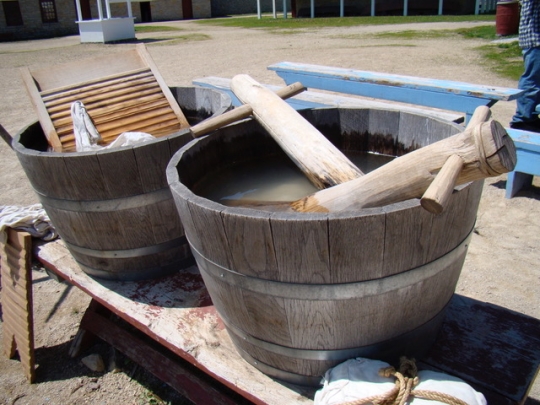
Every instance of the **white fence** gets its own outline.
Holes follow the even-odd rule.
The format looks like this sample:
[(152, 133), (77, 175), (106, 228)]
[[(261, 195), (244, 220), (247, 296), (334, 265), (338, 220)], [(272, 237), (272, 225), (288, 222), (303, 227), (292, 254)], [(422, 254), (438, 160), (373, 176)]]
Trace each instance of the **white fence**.
[(492, 12), (496, 10), (496, 6), (497, 0), (476, 0), (475, 14), (480, 14)]
[[(476, 0), (475, 7), (475, 14), (482, 14), (495, 11), (497, 0)], [(403, 15), (408, 16), (408, 0), (403, 0)], [(287, 0), (283, 0), (283, 17), (287, 19)], [(315, 0), (311, 0), (311, 18), (315, 18)], [(371, 16), (375, 16), (376, 0), (371, 0)], [(443, 15), (443, 8), (444, 0), (439, 0), (438, 14)], [(344, 17), (344, 0), (340, 0), (340, 16)], [(261, 19), (261, 11), (260, 0), (257, 0), (257, 8), (258, 18)], [(277, 17), (276, 8), (276, 0), (273, 0), (273, 13), (275, 19)]]

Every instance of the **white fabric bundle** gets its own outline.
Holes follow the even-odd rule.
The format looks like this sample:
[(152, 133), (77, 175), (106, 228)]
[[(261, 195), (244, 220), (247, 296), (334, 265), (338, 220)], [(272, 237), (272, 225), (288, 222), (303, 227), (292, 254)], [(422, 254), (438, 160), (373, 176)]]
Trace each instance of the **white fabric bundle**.
[[(382, 395), (390, 391), (394, 386), (395, 378), (380, 377), (378, 373), (381, 368), (390, 367), (387, 363), (381, 361), (362, 358), (357, 358), (345, 362), (327, 371), (323, 380), (323, 388), (316, 392), (314, 405), (338, 405), (368, 397)], [(450, 395), (460, 399), (470, 405), (487, 405), (485, 397), (460, 379), (446, 374), (426, 370), (418, 372), (419, 384), (414, 388), (418, 390), (433, 391)], [(438, 405), (443, 403), (436, 401), (412, 397), (407, 403), (414, 405)]]
[(29, 233), (33, 236), (48, 241), (53, 240), (59, 236), (51, 223), (47, 214), (40, 203), (26, 207), (14, 206), (0, 206), (0, 242), (5, 243), (7, 236), (5, 230), (7, 227), (24, 231)]
[(76, 151), (79, 152), (91, 151), (114, 148), (124, 146), (132, 145), (155, 139), (152, 135), (141, 132), (125, 132), (119, 135), (115, 140), (105, 147), (98, 145), (101, 137), (96, 128), (84, 105), (81, 101), (75, 101), (71, 106), (71, 114), (76, 144)]
[(93, 122), (87, 112), (85, 107), (81, 101), (74, 101), (71, 106), (71, 116), (73, 123), (73, 127), (76, 143), (76, 148), (77, 152), (93, 150), (95, 147), (100, 148), (97, 144), (102, 138), (95, 127)]

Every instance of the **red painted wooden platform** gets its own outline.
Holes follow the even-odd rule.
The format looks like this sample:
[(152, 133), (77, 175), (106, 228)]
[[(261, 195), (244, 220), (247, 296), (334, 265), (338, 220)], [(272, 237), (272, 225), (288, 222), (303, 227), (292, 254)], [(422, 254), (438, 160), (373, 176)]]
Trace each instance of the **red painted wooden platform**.
[[(35, 256), (49, 269), (93, 298), (81, 322), (81, 328), (111, 344), (197, 404), (312, 404), (314, 389), (286, 384), (271, 379), (250, 365), (238, 355), (211, 301), (197, 268), (193, 266), (174, 275), (151, 281), (121, 282), (94, 279), (82, 272), (61, 241), (56, 241), (36, 246)], [(518, 404), (523, 403), (538, 371), (540, 362), (540, 320), (493, 305), (456, 294), (450, 303), (441, 332), (429, 355), (419, 362), (420, 368), (436, 369), (463, 378), (486, 396), (489, 404)], [(117, 315), (122, 321), (111, 321), (111, 315)]]

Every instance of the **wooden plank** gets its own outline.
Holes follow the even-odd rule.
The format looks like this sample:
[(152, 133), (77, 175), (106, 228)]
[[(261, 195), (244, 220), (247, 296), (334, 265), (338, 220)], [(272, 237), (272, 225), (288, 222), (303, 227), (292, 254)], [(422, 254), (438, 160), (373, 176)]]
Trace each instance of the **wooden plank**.
[(62, 125), (67, 126), (66, 122), (71, 116), (71, 104), (75, 101), (82, 101), (92, 119), (94, 120), (104, 114), (114, 115), (117, 109), (122, 110), (130, 106), (137, 105), (137, 101), (140, 97), (142, 103), (149, 101), (158, 100), (162, 99), (162, 103), (167, 105), (167, 103), (160, 93), (158, 87), (152, 85), (145, 88), (141, 88), (133, 87), (112, 93), (102, 93), (91, 98), (79, 97), (73, 100), (54, 107), (54, 109), (48, 109), (49, 114), (57, 125)]
[(32, 69), (32, 74), (37, 84), (39, 91), (48, 93), (57, 89), (63, 90), (80, 83), (85, 84), (91, 83), (102, 78), (116, 77), (126, 72), (131, 72), (139, 69), (148, 68), (143, 62), (134, 48), (129, 50), (110, 55), (103, 55), (80, 59), (70, 62), (55, 65), (53, 70), (49, 67)]
[(273, 242), (275, 249), (279, 272), (279, 281), (295, 283), (329, 283), (332, 278), (330, 267), (328, 232), (328, 225), (326, 216), (307, 214), (294, 215), (277, 213), (273, 213), (270, 219), (271, 223)]
[[(332, 106), (344, 108), (366, 108), (387, 109), (397, 111), (403, 111), (415, 114), (420, 114), (435, 117), (440, 119), (459, 123), (464, 121), (464, 115), (441, 110), (426, 108), (422, 108), (408, 104), (399, 104), (387, 102), (382, 102), (379, 100), (345, 96), (342, 94), (331, 94), (308, 90), (289, 99), (286, 101), (294, 108), (299, 110)], [(242, 104), (230, 89), (230, 83), (231, 79), (218, 77), (205, 77), (195, 79), (191, 82), (198, 86), (218, 89), (227, 93), (233, 101), (233, 105), (238, 106)], [(279, 86), (265, 85), (269, 89), (276, 91)]]
[(521, 404), (526, 399), (528, 391), (538, 371), (540, 362), (540, 320), (487, 303), (478, 301), (467, 297), (456, 295), (447, 311), (446, 319), (437, 341), (423, 362), (467, 381), (484, 390), (492, 391), (511, 399), (514, 404)]
[(155, 63), (146, 49), (142, 43), (137, 46), (137, 51), (139, 55), (144, 61), (147, 65), (152, 71), (157, 81), (160, 86), (163, 93), (167, 99), (172, 108), (176, 115), (180, 124), (180, 128), (189, 128), (189, 124), (185, 116), (179, 106), (176, 100), (172, 94), (169, 88), (166, 84), (159, 71)]
[(138, 168), (140, 180), (143, 192), (149, 192), (169, 187), (165, 175), (168, 163), (173, 153), (168, 142), (157, 142), (146, 143), (143, 145), (133, 145), (133, 151)]
[(432, 237), (432, 227), (433, 215), (422, 208), (417, 200), (409, 200), (402, 203), (394, 204), (382, 208), (386, 211), (386, 231), (384, 243), (384, 256), (383, 275), (388, 276), (409, 269), (415, 268), (427, 262), (427, 248)]
[(119, 350), (132, 360), (149, 371), (195, 404), (233, 405), (250, 403), (249, 401), (223, 386), (210, 379), (188, 363), (183, 361), (172, 353), (163, 351), (122, 328), (119, 324), (111, 321), (105, 317), (94, 312), (85, 313), (85, 320), (84, 327)]
[(469, 198), (469, 193), (475, 194), (474, 187), (471, 186), (458, 192), (454, 190), (445, 209), (441, 214), (433, 216), (432, 221), (429, 244), (427, 251), (428, 262), (443, 256), (460, 244), (468, 235), (473, 229), (476, 218), (477, 206), (472, 199)]
[(31, 244), (32, 236), (28, 233), (7, 228), (7, 239), (5, 243), (0, 244), (0, 255), (2, 259), (0, 267), (0, 283), (2, 290), (2, 305), (4, 326), (3, 341), (4, 354), (11, 359), (18, 351), (22, 364), (24, 373), (31, 384), (35, 379), (34, 336), (30, 256), (32, 248)]
[[(353, 216), (349, 213), (337, 213), (332, 215), (329, 224), (329, 237), (330, 245), (329, 249), (331, 280), (332, 283), (344, 283), (379, 278), (383, 276), (383, 267), (385, 228), (385, 215), (378, 215), (382, 209), (364, 209), (361, 213), (355, 212)], [(364, 231), (369, 228), (369, 232)]]
[(457, 95), (495, 100), (508, 101), (517, 99), (524, 91), (519, 89), (481, 85), (455, 81), (440, 80), (427, 78), (382, 73), (317, 65), (287, 62), (281, 62), (268, 66), (268, 69), (275, 71), (280, 75), (284, 75), (288, 73), (301, 75), (305, 78), (312, 77), (319, 77), (322, 81), (326, 78), (337, 79), (353, 84), (357, 82), (382, 86), (419, 90), (447, 94), (453, 93)]
[(98, 82), (94, 80), (88, 82), (78, 83), (73, 85), (61, 87), (41, 92), (42, 99), (48, 106), (53, 107), (60, 100), (64, 100), (69, 97), (74, 97), (73, 101), (82, 95), (97, 94), (105, 88), (112, 90), (125, 87), (126, 82), (130, 84), (145, 83), (152, 81), (152, 74), (149, 68), (140, 68), (142, 69), (133, 70), (106, 77), (99, 78)]
[(13, 138), (12, 137), (2, 125), (0, 123), (0, 137), (7, 143), (10, 148), (12, 148), (12, 142)]
[[(105, 200), (113, 197), (105, 183), (105, 178), (108, 174), (102, 168), (96, 152), (87, 152), (74, 154), (64, 155), (62, 160), (65, 166), (65, 171), (61, 176), (57, 174), (60, 179), (68, 179), (71, 185), (58, 190), (54, 193), (44, 193), (45, 195), (64, 199), (85, 201), (100, 200)], [(50, 162), (45, 162), (52, 166), (55, 160), (59, 160), (58, 157), (53, 157)], [(49, 181), (47, 183), (54, 183)]]
[(227, 208), (222, 213), (223, 222), (228, 241), (232, 259), (232, 270), (250, 276), (261, 277), (267, 279), (279, 280), (275, 250), (272, 238), (272, 231), (270, 221), (271, 213), (267, 212), (256, 211), (250, 212), (249, 216), (245, 216), (245, 210), (231, 208)]
[[(284, 385), (266, 377), (240, 358), (227, 334), (218, 321), (214, 311), (202, 281), (196, 271), (181, 272), (166, 278), (146, 283), (95, 281), (82, 272), (59, 240), (38, 247), (38, 258), (53, 270), (90, 295), (125, 320), (211, 377), (216, 379), (255, 403), (262, 404), (281, 404), (312, 403), (314, 390), (293, 385)], [(538, 345), (540, 321), (491, 304), (460, 296), (454, 296), (447, 310), (448, 317), (438, 338), (430, 353), (421, 364), (460, 377), (486, 395), (490, 404), (499, 405), (519, 404), (512, 397), (523, 398), (534, 379), (534, 375), (540, 363)], [(398, 318), (401, 311), (395, 311)]]
[(516, 99), (522, 94), (524, 90), (479, 85), (467, 83), (388, 74), (324, 66), (281, 62), (268, 67), (268, 69), (273, 70), (288, 83), (299, 81), (306, 86), (331, 91), (421, 105), (449, 110), (465, 112), (468, 120), (478, 106), (491, 106), (500, 100), (507, 101)]
[(30, 97), (30, 100), (38, 116), (39, 121), (42, 126), (45, 137), (54, 150), (58, 152), (62, 152), (62, 145), (59, 139), (53, 124), (50, 118), (46, 108), (43, 103), (35, 82), (33, 77), (28, 68), (24, 66), (20, 71), (24, 83), (27, 91)]
[[(143, 191), (135, 154), (132, 147), (119, 149), (107, 150), (96, 154), (101, 170), (104, 174), (104, 179), (105, 185), (109, 192), (109, 198), (112, 199), (140, 195)], [(126, 183), (126, 179), (130, 179)]]
[(221, 205), (208, 200), (203, 202), (205, 206), (195, 204), (191, 201), (187, 202), (194, 227), (195, 235), (188, 231), (187, 236), (197, 235), (200, 243), (198, 247), (202, 255), (213, 262), (228, 269), (231, 269), (231, 262), (230, 245), (225, 232), (221, 215), (221, 211), (225, 208)]
[(299, 400), (309, 405), (312, 401), (313, 390), (299, 386), (289, 387), (281, 384), (261, 373), (241, 359), (234, 348), (215, 311), (199, 274), (196, 268), (187, 269), (170, 276), (143, 283), (137, 282), (116, 282), (104, 280), (97, 281), (84, 274), (59, 240), (38, 247), (37, 254), (40, 261), (57, 274), (63, 274), (68, 281), (87, 293), (113, 312), (147, 335), (210, 376), (256, 404), (296, 404)]

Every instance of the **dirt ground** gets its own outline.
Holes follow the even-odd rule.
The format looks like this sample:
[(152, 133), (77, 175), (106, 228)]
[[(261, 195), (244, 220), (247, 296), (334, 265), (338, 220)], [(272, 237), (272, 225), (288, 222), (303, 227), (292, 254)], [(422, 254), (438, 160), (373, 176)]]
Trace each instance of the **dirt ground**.
[[(268, 65), (282, 61), (291, 61), (460, 81), (496, 86), (517, 87), (517, 82), (497, 76), (482, 64), (476, 48), (486, 42), (456, 38), (403, 40), (371, 38), (370, 33), (384, 31), (450, 29), (473, 25), (469, 23), (449, 23), (317, 29), (295, 33), (202, 26), (188, 20), (164, 24), (178, 26), (183, 32), (138, 35), (138, 40), (145, 42), (168, 86), (189, 86), (194, 79), (207, 76), (231, 77), (246, 72), (262, 83), (284, 84), (276, 74), (266, 69)], [(106, 344), (99, 344), (75, 359), (68, 358), (68, 348), (90, 299), (75, 288), (53, 281), (40, 267), (34, 269), (34, 308), (36, 357), (38, 365), (36, 383), (31, 385), (24, 378), (19, 361), (0, 356), (0, 404), (128, 404), (183, 403), (179, 395), (119, 354), (112, 352)], [(540, 235), (540, 185), (537, 178), (534, 186), (522, 191), (513, 199), (505, 199), (506, 175), (486, 180), (478, 216), (477, 225), (457, 289), (458, 293), (504, 307), (540, 319), (540, 270), (539, 261)], [(38, 118), (26, 93), (18, 71), (20, 67), (41, 68), (97, 55), (110, 54), (134, 47), (135, 43), (113, 44), (80, 44), (78, 36), (46, 40), (10, 43), (0, 43), (0, 123), (12, 135)], [(0, 142), (0, 205), (30, 205), (38, 202), (14, 153), (4, 142)], [(81, 357), (98, 352), (113, 371), (93, 372), (81, 364)], [(515, 108), (515, 102), (500, 102), (492, 108), (494, 118), (507, 126)], [(530, 392), (529, 405), (540, 402), (540, 384), (538, 380)], [(207, 40), (192, 40), (164, 38), (191, 34), (207, 34)]]

